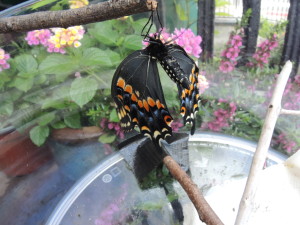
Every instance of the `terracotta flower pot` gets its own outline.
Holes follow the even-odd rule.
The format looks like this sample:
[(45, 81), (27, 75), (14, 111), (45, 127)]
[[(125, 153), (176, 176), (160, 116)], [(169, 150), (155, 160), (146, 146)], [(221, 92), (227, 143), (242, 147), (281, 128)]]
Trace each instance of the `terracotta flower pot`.
[(81, 143), (87, 141), (96, 139), (103, 134), (103, 132), (101, 128), (96, 126), (91, 126), (87, 127), (83, 127), (79, 129), (65, 128), (60, 129), (56, 129), (51, 132), (51, 136), (55, 141), (73, 144), (76, 143)]
[(47, 162), (52, 158), (51, 152), (47, 145), (39, 147), (32, 143), (27, 133), (22, 134), (15, 130), (14, 131), (0, 135), (0, 169), (5, 173), (10, 176), (16, 176), (25, 175), (31, 173), (36, 170)]

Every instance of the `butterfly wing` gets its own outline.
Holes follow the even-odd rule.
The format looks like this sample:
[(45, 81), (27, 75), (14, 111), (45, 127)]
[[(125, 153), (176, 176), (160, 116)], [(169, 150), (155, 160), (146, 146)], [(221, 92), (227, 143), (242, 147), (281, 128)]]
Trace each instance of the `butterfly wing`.
[(145, 50), (139, 50), (130, 55), (120, 64), (115, 73), (112, 82), (111, 93), (117, 107), (117, 113), (121, 121), (121, 125), (125, 131), (130, 131), (136, 126), (140, 128), (141, 133), (151, 138), (156, 143), (160, 144), (160, 139), (164, 139), (168, 136), (172, 134), (171, 123), (173, 120), (166, 105), (159, 77), (156, 60), (151, 57)]
[(192, 124), (191, 130), (191, 134), (194, 134), (195, 130), (195, 116), (199, 108), (198, 104), (200, 100), (199, 91), (197, 86), (198, 82), (198, 76), (199, 70), (193, 59), (188, 56), (184, 49), (177, 45), (169, 45), (168, 50), (168, 54), (174, 57), (182, 70), (183, 70), (184, 74), (189, 81), (190, 82), (189, 89), (182, 88), (182, 85), (178, 85), (179, 96), (181, 101), (181, 105), (180, 112), (183, 118), (184, 124)]

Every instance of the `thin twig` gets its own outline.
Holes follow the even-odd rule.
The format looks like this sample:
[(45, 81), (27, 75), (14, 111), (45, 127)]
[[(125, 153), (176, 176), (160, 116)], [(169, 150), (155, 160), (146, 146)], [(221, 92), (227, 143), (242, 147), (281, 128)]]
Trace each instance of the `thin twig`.
[(293, 110), (281, 109), (280, 114), (295, 115), (300, 115), (300, 110)]
[(273, 94), (271, 101), (269, 105), (267, 113), (258, 144), (256, 151), (254, 155), (253, 160), (250, 171), (242, 198), (239, 207), (239, 209), (235, 223), (235, 225), (245, 224), (249, 214), (249, 206), (253, 199), (256, 189), (255, 189), (258, 185), (261, 172), (263, 168), (267, 155), (275, 125), (281, 110), (281, 102), (284, 90), (290, 74), (292, 70), (292, 63), (289, 61), (287, 61), (278, 78)]
[(171, 156), (165, 156), (163, 160), (164, 163), (169, 170), (172, 175), (181, 185), (188, 195), (190, 199), (193, 203), (199, 215), (200, 220), (204, 222), (209, 225), (223, 225), (223, 224), (219, 218), (212, 209), (205, 199), (197, 186), (186, 173)]
[(157, 9), (157, 0), (111, 0), (105, 2), (89, 5), (85, 7), (74, 9), (56, 11), (52, 11), (38, 12), (30, 14), (18, 16), (14, 16), (0, 19), (0, 33), (18, 32), (31, 30), (48, 28), (59, 27), (65, 28), (71, 26), (80, 25), (108, 20), (143, 12)]

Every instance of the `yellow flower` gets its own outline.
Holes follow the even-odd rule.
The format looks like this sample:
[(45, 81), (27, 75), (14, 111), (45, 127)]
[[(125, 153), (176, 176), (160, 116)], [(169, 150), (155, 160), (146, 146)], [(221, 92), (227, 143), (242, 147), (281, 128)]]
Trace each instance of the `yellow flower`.
[(89, 4), (89, 1), (87, 0), (69, 0), (69, 4), (71, 9), (80, 8), (85, 6)]

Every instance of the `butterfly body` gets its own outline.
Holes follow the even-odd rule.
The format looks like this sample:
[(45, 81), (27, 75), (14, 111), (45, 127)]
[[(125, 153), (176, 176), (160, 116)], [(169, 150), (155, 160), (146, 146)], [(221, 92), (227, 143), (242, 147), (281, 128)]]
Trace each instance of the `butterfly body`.
[(197, 84), (198, 68), (194, 62), (180, 46), (171, 44), (162, 43), (160, 39), (149, 38), (149, 44), (145, 49), (136, 51), (130, 55), (120, 64), (115, 73), (113, 78), (111, 91), (116, 105), (118, 115), (120, 119), (122, 128), (126, 131), (132, 130), (135, 126), (139, 127), (141, 133), (151, 138), (155, 143), (160, 144), (160, 140), (164, 139), (172, 134), (171, 124), (173, 119), (166, 105), (157, 67), (157, 61), (161, 64), (163, 68), (172, 80), (177, 84), (179, 96), (181, 103), (181, 112), (185, 124), (192, 124), (191, 132), (193, 135), (195, 128), (195, 114), (198, 109), (199, 94)]

